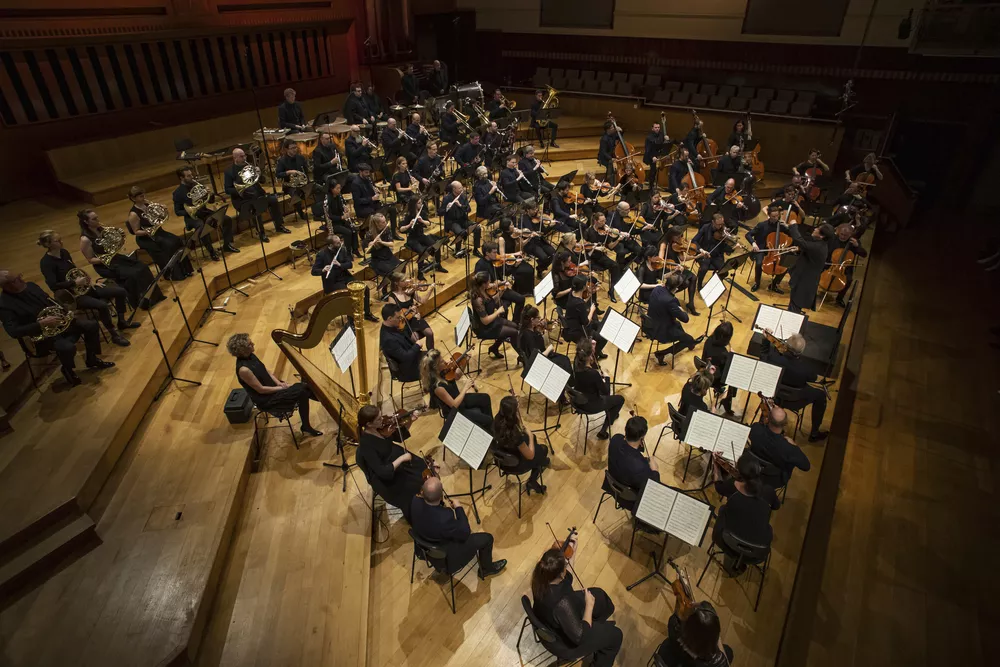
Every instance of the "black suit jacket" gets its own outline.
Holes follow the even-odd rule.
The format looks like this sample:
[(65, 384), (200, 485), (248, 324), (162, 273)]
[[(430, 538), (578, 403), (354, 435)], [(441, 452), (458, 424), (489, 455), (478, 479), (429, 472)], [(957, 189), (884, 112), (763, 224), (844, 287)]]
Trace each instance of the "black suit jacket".
[(13, 338), (39, 335), (43, 330), (36, 320), (38, 313), (48, 305), (55, 305), (50, 297), (43, 289), (33, 282), (28, 282), (25, 289), (20, 295), (16, 296), (0, 291), (0, 320), (5, 331)]
[(658, 285), (652, 289), (650, 294), (647, 321), (649, 325), (645, 330), (646, 335), (660, 342), (667, 342), (678, 340), (684, 332), (681, 323), (689, 321), (689, 316), (680, 305), (679, 301), (669, 289), (662, 285)]

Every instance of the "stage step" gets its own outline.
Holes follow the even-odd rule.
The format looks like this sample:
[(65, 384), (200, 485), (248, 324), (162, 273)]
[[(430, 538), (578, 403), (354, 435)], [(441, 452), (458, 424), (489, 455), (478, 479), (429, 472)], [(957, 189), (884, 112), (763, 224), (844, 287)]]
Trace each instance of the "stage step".
[(97, 541), (96, 526), (92, 519), (85, 514), (76, 513), (48, 526), (47, 530), (21, 542), (19, 548), (8, 551), (0, 561), (0, 598), (12, 593), (31, 579), (43, 577), (67, 555), (83, 545)]

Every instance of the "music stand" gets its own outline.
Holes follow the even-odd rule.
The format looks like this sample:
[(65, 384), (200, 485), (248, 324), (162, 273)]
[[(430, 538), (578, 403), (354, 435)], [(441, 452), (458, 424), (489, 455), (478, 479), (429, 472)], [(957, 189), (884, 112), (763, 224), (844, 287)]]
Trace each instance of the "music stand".
[[(235, 315), (234, 311), (227, 310), (224, 306), (228, 304), (228, 297), (222, 306), (215, 306), (213, 302), (214, 299), (210, 293), (203, 269), (203, 263), (199, 258), (197, 271), (201, 278), (206, 296), (210, 305), (204, 312), (199, 323), (199, 327), (203, 325), (208, 315), (212, 312), (222, 312)], [(198, 242), (211, 233), (212, 228), (206, 221), (197, 237), (192, 237), (192, 240)], [(221, 254), (226, 254), (220, 249)], [(230, 282), (230, 289), (232, 287)]]
[[(538, 127), (538, 138), (544, 144), (541, 160), (542, 162), (551, 164), (552, 161), (549, 157), (549, 148), (552, 140), (546, 142), (542, 134), (544, 131), (549, 129), (549, 125), (542, 127)], [(552, 120), (559, 117), (561, 114), (561, 109), (557, 108), (551, 109), (541, 109), (540, 111), (545, 114), (545, 117), (540, 120)]]
[[(173, 296), (172, 300), (176, 303), (189, 336), (188, 340), (183, 346), (178, 356), (178, 358), (184, 353), (191, 343), (197, 342), (210, 345), (214, 347), (218, 347), (218, 343), (203, 340), (195, 337), (185, 310), (176, 289), (176, 281), (171, 280), (170, 283)], [(161, 271), (161, 275), (169, 271), (187, 256), (188, 252), (187, 248), (180, 248), (171, 258)]]
[[(212, 213), (205, 221), (203, 229), (212, 229), (213, 227), (219, 231), (220, 241), (222, 238), (221, 226), (225, 217), (227, 206), (224, 206)], [(246, 297), (250, 297), (247, 293), (239, 288), (234, 286), (232, 282), (224, 249), (220, 252), (228, 287), (224, 288), (213, 297), (217, 298), (228, 290), (232, 290)]]
[[(267, 198), (265, 194), (261, 194), (253, 199), (242, 203), (240, 207), (240, 211), (241, 215), (248, 211), (255, 225), (259, 222), (258, 231), (258, 238), (264, 263), (265, 269), (257, 274), (269, 273), (279, 280), (283, 280), (270, 267), (268, 261), (264, 241), (265, 234), (260, 216), (267, 208)], [(271, 221), (277, 226), (280, 221)]]
[[(433, 293), (433, 305), (431, 310), (427, 313), (426, 317), (436, 313), (447, 322), (451, 324), (451, 320), (439, 310), (438, 297), (438, 292), (436, 282), (437, 261), (435, 259), (431, 267), (431, 277), (430, 281)], [(442, 238), (436, 241), (430, 246), (417, 256), (416, 263), (419, 270), (421, 260), (436, 253), (443, 245), (446, 239)]]
[(759, 301), (756, 297), (748, 293), (740, 286), (736, 285), (734, 280), (735, 275), (738, 270), (752, 253), (752, 251), (734, 256), (726, 260), (719, 272), (728, 272), (728, 277), (730, 281), (730, 288), (727, 293), (727, 297), (721, 312), (727, 313), (738, 322), (742, 324), (742, 320), (728, 308), (733, 289), (738, 287), (740, 290), (754, 301)]

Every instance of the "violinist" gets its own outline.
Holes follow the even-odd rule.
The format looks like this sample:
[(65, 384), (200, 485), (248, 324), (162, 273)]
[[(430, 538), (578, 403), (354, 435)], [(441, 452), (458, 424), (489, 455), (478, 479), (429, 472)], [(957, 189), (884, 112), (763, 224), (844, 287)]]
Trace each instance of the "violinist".
[(426, 232), (429, 223), (422, 216), (427, 213), (423, 196), (419, 195), (410, 199), (407, 205), (407, 223), (399, 227), (399, 231), (406, 233), (406, 241), (405, 245), (417, 254), (418, 260), (424, 257), (425, 253), (434, 248), (434, 261), (417, 266), (417, 276), (419, 280), (424, 281), (424, 271), (433, 270), (443, 273), (449, 273), (441, 264), (441, 247), (434, 247), (439, 240), (437, 236)]
[(723, 214), (727, 227), (733, 228), (738, 226), (740, 212), (746, 210), (740, 194), (736, 187), (736, 181), (732, 178), (728, 178), (725, 183), (723, 188), (717, 188), (708, 196), (707, 203), (710, 205), (717, 205), (718, 211)]
[(617, 128), (612, 120), (607, 120), (604, 124), (604, 133), (600, 140), (597, 158), (598, 163), (606, 169), (605, 179), (612, 185), (616, 184), (615, 153), (617, 143), (618, 145)]
[(678, 148), (678, 153), (676, 159), (671, 166), (668, 173), (670, 190), (675, 192), (681, 189), (683, 178), (689, 175), (691, 169), (697, 172), (700, 168), (700, 161), (697, 157), (692, 159), (690, 149), (685, 145)]
[(536, 269), (537, 278), (541, 278), (551, 264), (556, 251), (545, 237), (546, 229), (537, 204), (534, 199), (526, 199), (524, 203), (524, 211), (519, 222), (523, 242), (522, 251), (527, 254), (537, 258)]
[(610, 228), (607, 224), (605, 215), (601, 212), (595, 212), (592, 221), (592, 225), (584, 230), (583, 240), (594, 245), (588, 256), (588, 261), (593, 271), (602, 272), (607, 271), (610, 276), (609, 297), (614, 297), (612, 286), (617, 283), (624, 273), (624, 269), (622, 265), (608, 257), (607, 253), (611, 250), (616, 250), (622, 239), (620, 234), (613, 236)]
[(784, 353), (778, 351), (769, 341), (765, 341), (763, 361), (783, 368), (779, 385), (797, 390), (799, 397), (796, 401), (783, 401), (781, 408), (794, 411), (807, 406), (811, 406), (811, 429), (808, 442), (819, 442), (829, 435), (821, 430), (827, 404), (827, 395), (823, 389), (809, 384), (817, 381), (817, 375), (802, 355), (806, 347), (806, 340), (799, 334), (792, 334), (786, 341), (787, 348)]
[(570, 196), (570, 189), (571, 185), (569, 181), (560, 181), (556, 186), (549, 199), (549, 210), (555, 222), (550, 229), (554, 229), (562, 233), (571, 232), (580, 232), (580, 225), (576, 214), (571, 213), (564, 201), (564, 199)]
[(477, 205), (476, 212), (476, 219), (489, 225), (496, 221), (502, 211), (500, 201), (500, 192), (499, 185), (489, 179), (489, 171), (486, 166), (481, 165), (475, 169), (475, 182), (473, 186), (473, 194)]
[(610, 227), (619, 231), (619, 241), (616, 245), (616, 259), (619, 265), (624, 268), (637, 258), (642, 249), (638, 242), (632, 238), (635, 226), (628, 220), (630, 213), (630, 205), (625, 201), (620, 201), (615, 209), (608, 216), (607, 222)]
[(361, 251), (361, 241), (358, 230), (346, 213), (346, 201), (342, 194), (343, 187), (340, 181), (333, 179), (328, 182), (328, 191), (325, 201), (325, 215), (329, 231), (338, 235), (347, 247), (347, 251), (359, 258), (365, 258)]
[[(728, 363), (730, 356), (730, 346), (734, 330), (732, 323), (728, 321), (723, 321), (717, 326), (706, 340), (703, 350), (703, 360), (709, 364), (708, 369), (712, 375), (712, 385), (718, 393), (722, 393)], [(738, 389), (731, 386), (726, 389), (725, 397), (720, 401), (727, 417), (733, 417), (732, 402)]]
[(654, 122), (644, 141), (644, 148), (643, 161), (647, 166), (647, 180), (651, 192), (654, 188), (656, 180), (657, 168), (657, 160), (665, 155), (669, 152), (671, 144), (670, 138), (666, 134), (664, 125), (659, 122)]
[(680, 602), (682, 598), (678, 598), (674, 611), (668, 620), (667, 629), (667, 637), (657, 649), (656, 654), (667, 667), (731, 667), (734, 655), (733, 649), (721, 641), (721, 624), (717, 613), (709, 601), (702, 601), (694, 604), (690, 612), (685, 618), (681, 618)]
[[(534, 612), (547, 627), (552, 628), (566, 645), (574, 650), (573, 655), (581, 657), (593, 656), (590, 666), (595, 667), (612, 667), (623, 642), (623, 631), (609, 620), (614, 611), (614, 604), (602, 589), (591, 588), (576, 592), (573, 588), (573, 576), (569, 570), (569, 562), (564, 551), (558, 548), (552, 548), (545, 552), (534, 568), (531, 580), (531, 588)], [(576, 540), (572, 538), (569, 542), (575, 557)]]
[(640, 239), (643, 246), (653, 246), (659, 248), (663, 242), (664, 230), (674, 224), (682, 224), (684, 220), (682, 211), (677, 209), (675, 205), (663, 197), (660, 192), (654, 191), (650, 196), (649, 201), (644, 204), (640, 214), (647, 226), (640, 231)]
[(533, 198), (536, 193), (526, 176), (518, 167), (518, 160), (516, 155), (512, 154), (506, 158), (506, 167), (501, 171), (499, 184), (500, 188), (508, 202), (519, 203), (529, 198)]
[(708, 367), (699, 369), (689, 377), (682, 389), (678, 405), (678, 412), (689, 418), (697, 411), (712, 412), (704, 399), (714, 382), (714, 374)]
[(732, 252), (726, 240), (728, 235), (726, 229), (725, 220), (722, 213), (716, 212), (713, 216), (712, 221), (702, 226), (692, 241), (699, 250), (697, 281), (698, 290), (702, 288), (705, 276), (711, 270), (717, 273), (722, 269), (725, 262), (725, 255)]
[[(525, 304), (525, 295), (532, 292), (534, 285), (534, 272), (530, 264), (526, 262), (515, 252), (501, 252), (501, 244), (506, 251), (507, 238), (502, 233), (498, 242), (485, 242), (482, 247), (483, 257), (477, 260), (473, 273), (485, 273), (490, 283), (510, 281), (511, 287), (502, 291), (500, 295), (501, 303), (513, 305), (513, 321), (519, 321)], [(509, 231), (510, 219), (501, 220), (501, 227), (505, 221)], [(507, 263), (508, 258), (514, 260), (513, 266)]]
[(556, 254), (552, 267), (553, 280), (554, 284), (552, 295), (555, 305), (565, 310), (569, 299), (573, 291), (572, 283), (578, 275), (570, 270), (571, 253), (567, 251), (561, 251)]
[(580, 191), (584, 198), (584, 202), (582, 206), (583, 211), (586, 216), (591, 219), (596, 212), (604, 212), (604, 208), (598, 204), (599, 197), (606, 195), (611, 189), (610, 184), (605, 184), (598, 180), (593, 171), (587, 171), (584, 176), (584, 183), (580, 186)]
[[(640, 416), (632, 416), (627, 420), (623, 434), (616, 434), (611, 438), (608, 448), (608, 472), (614, 480), (630, 488), (640, 497), (648, 480), (660, 481), (659, 467), (655, 458), (646, 456), (644, 439), (648, 431), (648, 421)], [(622, 499), (621, 504), (634, 514), (637, 504)], [(606, 477), (602, 488), (607, 493), (613, 493)]]
[(420, 293), (429, 289), (434, 289), (434, 285), (418, 285), (403, 273), (395, 272), (390, 275), (390, 289), (386, 298), (398, 307), (401, 315), (405, 320), (404, 331), (412, 334), (417, 340), (424, 339), (426, 344), (426, 349), (432, 349), (434, 345), (434, 334), (432, 329), (426, 321), (420, 317), (419, 309), (421, 305), (427, 301), (428, 297)]
[(595, 355), (596, 347), (591, 345), (589, 340), (583, 339), (577, 343), (577, 351), (574, 365), (573, 388), (582, 395), (582, 403), (577, 408), (588, 414), (605, 412), (605, 420), (596, 437), (601, 440), (609, 439), (610, 429), (617, 420), (625, 400), (623, 396), (611, 393), (610, 379), (602, 373), (598, 359)]
[(388, 503), (401, 509), (407, 521), (411, 520), (412, 501), (423, 485), (423, 473), (427, 465), (423, 458), (416, 457), (400, 445), (410, 434), (405, 422), (417, 419), (418, 415), (414, 413), (408, 420), (397, 420), (394, 415), (382, 415), (376, 405), (366, 405), (359, 409), (357, 417), (358, 428), (360, 435), (356, 458), (357, 463), (375, 492)]
[(533, 305), (528, 305), (524, 308), (520, 322), (520, 333), (518, 344), (523, 356), (527, 361), (522, 371), (522, 377), (526, 376), (536, 354), (540, 354), (568, 373), (572, 374), (572, 363), (568, 357), (555, 351), (554, 346), (546, 336), (548, 322), (542, 318), (537, 307)]
[(429, 395), (429, 406), (442, 412), (444, 423), (438, 437), (443, 441), (451, 422), (450, 418), (457, 409), (462, 415), (489, 433), (493, 434), (493, 414), (491, 397), (485, 393), (476, 393), (476, 385), (473, 379), (467, 377), (461, 390), (456, 381), (463, 376), (461, 367), (452, 360), (446, 360), (437, 349), (429, 351), (420, 364), (420, 375), (423, 389)]
[(518, 165), (519, 170), (523, 173), (529, 184), (533, 193), (541, 195), (546, 195), (554, 189), (553, 185), (543, 178), (545, 171), (541, 161), (535, 158), (535, 151), (534, 147), (529, 145), (522, 148), (523, 156)]
[(479, 564), (478, 575), (481, 579), (498, 574), (504, 569), (507, 563), (505, 559), (493, 561), (494, 538), (490, 533), (482, 532), (472, 533), (464, 508), (450, 498), (445, 499), (440, 477), (430, 476), (424, 482), (419, 494), (411, 499), (410, 521), (415, 533), (423, 538), (442, 544), (447, 557), (441, 561), (430, 560), (436, 566), (451, 572), (464, 567), (476, 553)]
[(858, 179), (863, 174), (868, 174), (875, 180), (882, 180), (883, 176), (877, 165), (877, 156), (873, 153), (868, 153), (864, 158), (862, 163), (851, 168), (845, 171), (845, 177), (848, 184), (859, 182)]
[(491, 284), (486, 273), (476, 273), (473, 277), (469, 294), (473, 320), (478, 325), (473, 327), (475, 335), (484, 340), (495, 340), (488, 350), (489, 355), (495, 359), (503, 359), (500, 349), (501, 344), (508, 343), (514, 348), (520, 360), (520, 353), (517, 347), (518, 330), (515, 324), (505, 318), (506, 312), (501, 307), (501, 299), (489, 293)]
[(775, 406), (769, 409), (766, 421), (759, 421), (751, 425), (749, 436), (749, 451), (765, 464), (762, 474), (762, 482), (775, 488), (780, 488), (786, 486), (796, 468), (805, 472), (810, 470), (811, 464), (807, 456), (793, 440), (784, 434), (784, 429), (787, 423), (787, 413), (781, 406)]
[(640, 303), (648, 304), (651, 290), (661, 283), (664, 273), (664, 261), (658, 256), (658, 252), (656, 246), (646, 246), (642, 252), (642, 261), (636, 273), (636, 275), (640, 283), (637, 294), (637, 297)]
[[(849, 251), (857, 257), (866, 257), (868, 253), (860, 244), (856, 236), (856, 229), (850, 224), (845, 223), (836, 227), (835, 234), (827, 239), (828, 255), (826, 260), (828, 265), (832, 264), (834, 251), (839, 249)], [(846, 307), (845, 300), (853, 281), (855, 262), (851, 263), (844, 266), (845, 286), (837, 295), (836, 304), (842, 307)]]
[(449, 194), (445, 196), (441, 204), (446, 230), (452, 232), (455, 242), (455, 248), (454, 257), (459, 258), (465, 257), (466, 252), (463, 244), (471, 232), (472, 236), (472, 254), (481, 258), (479, 247), (481, 240), (481, 224), (470, 219), (471, 208), (463, 185), (458, 181), (452, 181), (449, 186)]
[(697, 278), (695, 274), (686, 264), (695, 254), (688, 255), (689, 243), (684, 239), (682, 230), (676, 227), (667, 230), (665, 237), (665, 255), (667, 272), (673, 275), (679, 275), (682, 279), (680, 289), (687, 289), (687, 302), (685, 308), (691, 314), (696, 316), (700, 315), (695, 306), (695, 297), (697, 289)]
[[(725, 501), (718, 510), (718, 514), (713, 530), (712, 542), (723, 552), (723, 567), (730, 576), (736, 576), (742, 573), (748, 565), (763, 561), (766, 557), (773, 537), (773, 532), (769, 522), (771, 511), (780, 508), (780, 503), (773, 488), (765, 485), (761, 479), (761, 465), (754, 455), (744, 452), (736, 463), (737, 477), (715, 481), (715, 490)], [(743, 554), (741, 567), (737, 569), (736, 564), (741, 555), (726, 544), (724, 533), (730, 533), (749, 543), (763, 547), (759, 559)], [(714, 475), (718, 476), (718, 466), (713, 466)]]
[(597, 306), (591, 298), (591, 287), (589, 278), (578, 275), (571, 280), (571, 294), (567, 297), (564, 316), (565, 324), (562, 335), (565, 340), (575, 342), (580, 346), (582, 341), (592, 339), (596, 342), (594, 352), (598, 360), (608, 357), (602, 352), (607, 342), (595, 330), (595, 318)]
[(377, 213), (370, 217), (369, 229), (364, 241), (366, 255), (370, 254), (370, 261), (369, 265), (376, 275), (382, 278), (386, 278), (402, 263), (394, 254), (395, 247), (391, 237), (391, 231), (384, 215)]
[(809, 151), (808, 159), (793, 167), (793, 175), (800, 176), (805, 176), (809, 169), (819, 168), (828, 173), (832, 171), (828, 165), (820, 159), (820, 151), (813, 149)]
[[(772, 205), (768, 209), (768, 218), (758, 223), (753, 229), (746, 233), (745, 237), (750, 243), (753, 251), (754, 271), (754, 281), (750, 291), (755, 292), (759, 289), (763, 270), (763, 264), (769, 239), (773, 242), (778, 234), (787, 232), (788, 226), (780, 221), (783, 211), (781, 207)], [(778, 273), (772, 277), (768, 290), (777, 294), (785, 293), (779, 287), (785, 276), (785, 273)]]
[(372, 160), (371, 150), (375, 147), (373, 143), (365, 137), (361, 135), (360, 125), (351, 125), (349, 135), (345, 141), (345, 151), (348, 163), (348, 169), (352, 171), (360, 171), (360, 165), (365, 163), (370, 164)]
[(529, 496), (532, 491), (544, 495), (547, 489), (541, 482), (542, 471), (551, 464), (547, 447), (537, 442), (535, 434), (526, 429), (519, 413), (518, 402), (516, 396), (508, 395), (501, 399), (499, 408), (494, 421), (495, 446), (497, 450), (508, 457), (511, 463), (518, 462), (510, 469), (515, 475), (531, 471), (526, 486)]
[(835, 233), (830, 224), (823, 224), (813, 229), (809, 238), (803, 237), (797, 220), (790, 220), (789, 233), (795, 245), (800, 248), (799, 260), (789, 269), (791, 292), (789, 310), (800, 314), (803, 308), (815, 309), (815, 303), (820, 277), (825, 267), (827, 257), (829, 240)]
[[(530, 126), (535, 129), (540, 145), (543, 149), (545, 148), (544, 131), (542, 126), (539, 121), (546, 120), (546, 125), (549, 130), (549, 143), (550, 147), (555, 148), (559, 147), (556, 142), (556, 138), (558, 127), (557, 123), (549, 118), (550, 114), (541, 112), (547, 111), (544, 106), (544, 98), (547, 92), (543, 90), (536, 90), (535, 95), (535, 99), (530, 110)], [(542, 118), (538, 118), (541, 114)]]
[(684, 331), (682, 324), (689, 321), (689, 316), (681, 307), (674, 294), (686, 282), (683, 276), (676, 273), (667, 277), (664, 283), (653, 288), (650, 294), (647, 316), (644, 320), (644, 333), (651, 339), (661, 343), (675, 342), (672, 346), (654, 353), (659, 366), (667, 365), (664, 359), (668, 354), (673, 356), (683, 348), (693, 349), (701, 339), (696, 339)]
[(415, 331), (408, 327), (404, 311), (397, 305), (393, 303), (386, 303), (382, 308), (381, 312), (383, 320), (380, 330), (380, 348), (385, 357), (397, 367), (396, 379), (402, 382), (412, 382), (420, 379), (420, 363), (424, 353), (417, 342), (420, 338)]

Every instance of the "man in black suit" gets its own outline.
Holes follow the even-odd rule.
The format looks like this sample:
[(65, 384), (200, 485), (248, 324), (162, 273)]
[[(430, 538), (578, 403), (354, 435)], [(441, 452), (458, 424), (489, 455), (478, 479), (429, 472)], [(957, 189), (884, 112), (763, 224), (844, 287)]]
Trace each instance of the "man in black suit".
[(615, 151), (617, 140), (617, 132), (612, 121), (609, 120), (604, 123), (604, 133), (601, 137), (599, 145), (599, 150), (597, 158), (598, 163), (606, 168), (606, 181), (613, 185), (616, 184), (615, 157)]
[[(351, 272), (353, 265), (353, 257), (351, 251), (344, 243), (341, 237), (334, 233), (330, 233), (327, 238), (327, 245), (316, 253), (315, 260), (311, 270), (311, 275), (321, 277), (324, 294), (329, 294), (336, 291), (346, 289), (349, 282), (353, 280)], [(364, 301), (364, 307), (365, 319), (374, 322), (379, 321), (372, 315), (370, 307), (370, 290), (366, 285)], [(352, 321), (353, 316), (347, 318)]]
[[(196, 184), (192, 168), (188, 167), (182, 167), (176, 172), (180, 182), (179, 186), (172, 193), (175, 215), (184, 219), (185, 228), (195, 230), (196, 236), (200, 238), (203, 246), (213, 260), (218, 259), (209, 234), (202, 235), (203, 228), (212, 213), (207, 207), (203, 206), (195, 212), (193, 216), (189, 214), (185, 207), (194, 205), (188, 195)], [(233, 221), (230, 216), (225, 215), (222, 222), (223, 251), (233, 253), (241, 252), (233, 244)], [(216, 196), (210, 192), (206, 203), (214, 202)]]
[(650, 338), (661, 343), (675, 342), (672, 346), (654, 353), (660, 366), (666, 364), (664, 357), (668, 355), (674, 355), (685, 347), (692, 351), (705, 336), (700, 336), (696, 339), (684, 331), (682, 324), (689, 321), (689, 317), (675, 296), (675, 292), (684, 285), (685, 279), (682, 275), (674, 274), (667, 277), (664, 285), (658, 285), (651, 290), (647, 314), (644, 323), (643, 332)]
[(717, 240), (714, 235), (725, 229), (725, 220), (722, 213), (715, 212), (712, 221), (702, 226), (692, 240), (699, 250), (697, 281), (698, 290), (702, 288), (705, 277), (710, 270), (717, 272), (721, 270), (725, 262), (725, 254), (730, 251), (728, 245), (722, 240)]
[(535, 129), (541, 147), (545, 148), (543, 121), (549, 130), (549, 143), (550, 147), (560, 147), (556, 143), (556, 138), (558, 126), (555, 121), (548, 118), (548, 110), (543, 110), (543, 100), (546, 92), (542, 90), (536, 90), (535, 98), (530, 111), (531, 127)]
[(371, 126), (374, 122), (374, 117), (369, 111), (364, 101), (362, 93), (362, 87), (360, 83), (354, 83), (350, 94), (344, 104), (343, 111), (346, 122), (350, 125), (367, 125)]
[(506, 159), (506, 166), (500, 173), (499, 185), (507, 201), (518, 203), (534, 197), (535, 191), (525, 175), (518, 168), (518, 160), (516, 154), (511, 154)]
[(294, 210), (305, 222), (309, 219), (304, 207), (303, 200), (305, 196), (304, 187), (294, 186), (290, 182), (293, 177), (308, 179), (307, 163), (305, 157), (300, 154), (298, 143), (291, 140), (285, 140), (283, 147), (283, 153), (276, 162), (275, 171), (276, 178), (282, 182), (282, 193), (289, 195), (294, 203)]
[(493, 561), (493, 536), (488, 533), (472, 533), (464, 508), (448, 498), (447, 505), (443, 503), (443, 489), (439, 478), (429, 477), (424, 483), (418, 496), (414, 496), (411, 502), (410, 519), (414, 532), (422, 538), (440, 543), (446, 553), (445, 563), (435, 563), (437, 567), (445, 566), (449, 572), (464, 566), (474, 554), (478, 554), (479, 576), (483, 578), (500, 573), (506, 566), (506, 559)]
[(361, 129), (359, 125), (352, 125), (350, 128), (350, 133), (345, 142), (345, 150), (347, 157), (348, 169), (354, 172), (359, 171), (359, 165), (363, 163), (371, 163), (371, 151), (373, 144), (365, 137), (361, 135)]
[(455, 112), (455, 103), (449, 99), (446, 103), (444, 112), (441, 116), (441, 120), (439, 130), (439, 137), (441, 141), (450, 145), (456, 144), (459, 140), (459, 127), (458, 118)]
[(449, 80), (447, 69), (445, 65), (438, 60), (434, 60), (432, 69), (429, 75), (428, 80), (430, 90), (433, 95), (438, 96), (446, 94), (448, 90)]
[(380, 347), (387, 360), (391, 360), (398, 368), (396, 379), (403, 382), (416, 381), (420, 379), (420, 362), (424, 353), (415, 339), (416, 335), (408, 328), (398, 306), (390, 302), (382, 307), (381, 313), (383, 322), (380, 331)]
[[(753, 229), (746, 233), (745, 237), (752, 245), (754, 266), (754, 281), (750, 291), (755, 292), (759, 289), (762, 276), (763, 262), (766, 253), (760, 251), (767, 248), (769, 239), (776, 247), (778, 235), (787, 231), (787, 226), (779, 221), (782, 211), (780, 207), (772, 206), (768, 208), (768, 218), (758, 223)], [(780, 294), (784, 293), (779, 287), (784, 277), (784, 273), (773, 275), (768, 290)]]
[(789, 232), (794, 244), (800, 248), (799, 258), (789, 270), (790, 280), (790, 294), (789, 311), (800, 314), (804, 308), (815, 309), (816, 296), (821, 275), (825, 268), (828, 250), (828, 242), (835, 234), (833, 227), (828, 224), (823, 224), (813, 229), (809, 238), (804, 237), (801, 232), (798, 221), (793, 218), (789, 222)]
[[(630, 488), (640, 497), (647, 480), (661, 481), (656, 458), (645, 456), (641, 450), (648, 427), (647, 420), (640, 416), (633, 416), (626, 422), (624, 434), (616, 434), (610, 440), (608, 450), (608, 473), (618, 482)], [(626, 501), (621, 504), (634, 513), (636, 504)], [(606, 479), (602, 487), (605, 492), (611, 493), (611, 488)]]
[(776, 406), (770, 410), (768, 423), (758, 422), (751, 426), (749, 436), (749, 451), (765, 463), (762, 478), (765, 484), (775, 489), (786, 485), (795, 469), (806, 471), (810, 470), (811, 464), (808, 458), (798, 445), (783, 433), (787, 420), (786, 412), (781, 406)]
[(487, 102), (485, 110), (488, 112), (490, 120), (494, 120), (508, 116), (513, 112), (505, 105), (501, 90), (498, 88), (494, 90), (493, 98)]
[(292, 130), (294, 132), (300, 132), (308, 129), (303, 111), (301, 106), (296, 100), (296, 90), (289, 88), (284, 91), (285, 101), (278, 108), (278, 114), (279, 128)]
[(419, 83), (411, 64), (406, 64), (404, 72), (401, 78), (401, 86), (400, 101), (403, 103), (412, 103), (417, 101), (420, 97), (421, 92), (419, 88)]
[[(247, 163), (245, 152), (239, 148), (235, 148), (232, 154), (234, 163), (224, 172), (224, 190), (231, 198), (234, 208), (239, 212), (247, 203), (260, 197), (266, 197), (267, 206), (276, 232), (283, 233), (292, 233), (284, 224), (282, 211), (274, 194), (266, 194), (259, 182), (244, 188), (244, 182), (239, 172)], [(256, 222), (261, 239), (265, 242), (269, 240), (264, 230), (262, 216), (258, 213), (256, 217)]]
[(527, 180), (533, 192), (544, 195), (552, 191), (554, 187), (551, 183), (544, 179), (544, 167), (541, 162), (535, 156), (535, 151), (534, 147), (529, 145), (524, 147), (523, 152), (523, 157), (519, 162), (518, 167)]
[[(327, 177), (344, 171), (343, 161), (338, 150), (332, 140), (330, 133), (324, 132), (319, 134), (319, 142), (312, 154), (313, 176), (317, 188), (323, 189), (328, 187)], [(317, 202), (322, 201), (317, 196)]]
[[(35, 283), (25, 282), (21, 274), (0, 268), (0, 321), (8, 335), (16, 339), (41, 335), (43, 326), (55, 326), (59, 321), (55, 318), (48, 318), (38, 321), (38, 315), (46, 307), (57, 305), (53, 298)], [(82, 382), (74, 371), (77, 340), (83, 335), (86, 352), (85, 363), (88, 368), (100, 370), (113, 367), (114, 363), (100, 359), (101, 347), (99, 326), (96, 321), (76, 319), (65, 331), (37, 342), (36, 351), (42, 354), (50, 350), (54, 351), (60, 362), (63, 376), (72, 387)]]
[(463, 246), (465, 240), (471, 232), (473, 236), (472, 252), (477, 256), (481, 256), (479, 249), (481, 242), (481, 224), (469, 219), (471, 208), (463, 185), (458, 181), (454, 181), (449, 184), (449, 192), (441, 202), (445, 229), (454, 235), (455, 245), (454, 257), (459, 258), (464, 257), (465, 250)]
[(782, 408), (795, 411), (806, 406), (812, 405), (810, 442), (815, 442), (826, 438), (827, 433), (820, 430), (827, 404), (826, 392), (822, 389), (809, 384), (817, 381), (817, 376), (802, 356), (806, 346), (805, 338), (799, 334), (793, 334), (786, 339), (787, 349), (783, 355), (767, 343), (763, 357), (764, 361), (782, 368), (779, 387), (785, 387), (795, 390), (799, 398), (793, 401), (783, 401)]

